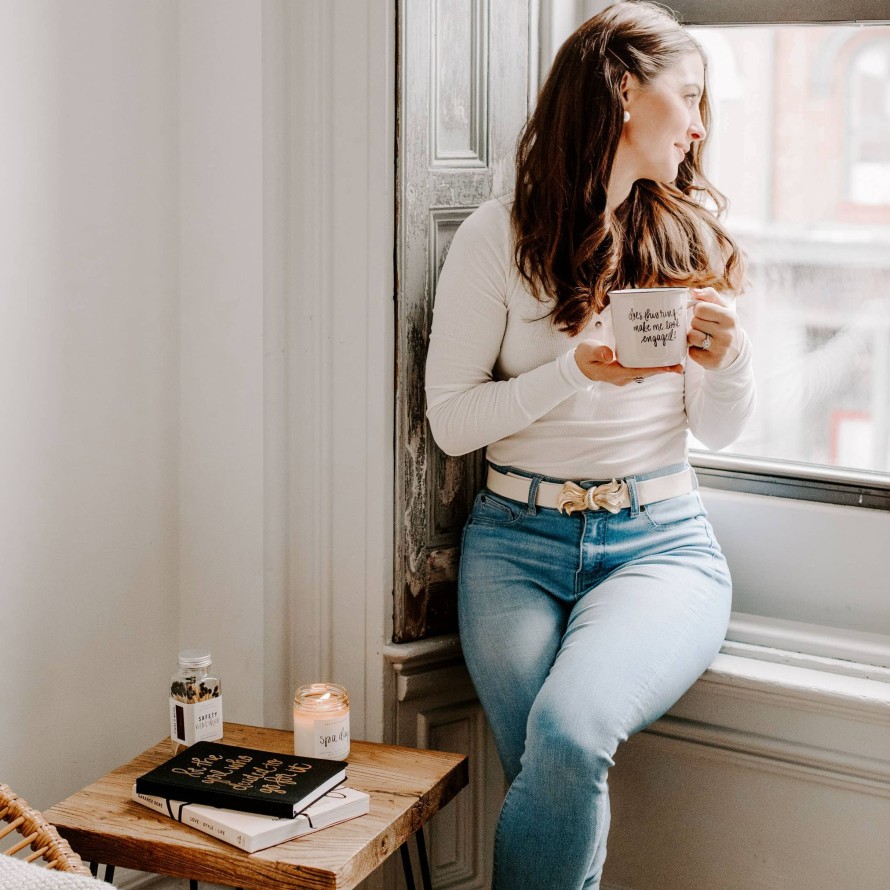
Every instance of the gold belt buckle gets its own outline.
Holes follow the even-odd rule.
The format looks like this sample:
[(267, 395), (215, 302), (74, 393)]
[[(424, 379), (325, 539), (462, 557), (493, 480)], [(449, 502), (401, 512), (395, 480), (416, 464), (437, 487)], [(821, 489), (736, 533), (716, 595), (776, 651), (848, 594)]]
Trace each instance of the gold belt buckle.
[(570, 516), (573, 512), (588, 509), (594, 511), (604, 509), (613, 514), (620, 512), (624, 501), (628, 498), (628, 487), (626, 481), (619, 482), (614, 479), (610, 482), (586, 489), (570, 481), (565, 482), (560, 493), (557, 498), (557, 510)]

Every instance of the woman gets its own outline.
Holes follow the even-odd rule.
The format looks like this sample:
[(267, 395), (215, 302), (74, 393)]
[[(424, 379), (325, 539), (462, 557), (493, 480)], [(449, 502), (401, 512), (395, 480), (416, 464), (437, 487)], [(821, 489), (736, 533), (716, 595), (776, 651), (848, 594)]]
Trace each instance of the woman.
[[(704, 56), (698, 44), (661, 8), (644, 2), (620, 2), (588, 21), (562, 47), (518, 145), (514, 200), (485, 202), (457, 230), (439, 280), (427, 367), (428, 416), (436, 443), (452, 456), (487, 446), (488, 474), (464, 531), (459, 579), (460, 632), (466, 662), (489, 720), (510, 786), (495, 835), (494, 887), (500, 890), (599, 888), (609, 824), (607, 773), (618, 744), (665, 713), (708, 667), (723, 642), (730, 612), (731, 580), (700, 500), (687, 458), (687, 432), (714, 449), (735, 440), (754, 407), (750, 347), (733, 310), (732, 295), (740, 290), (744, 259), (715, 216), (724, 202), (702, 173), (702, 150), (708, 119)], [(624, 368), (613, 360), (608, 290), (655, 285), (690, 286), (695, 302), (685, 364), (658, 368)]]

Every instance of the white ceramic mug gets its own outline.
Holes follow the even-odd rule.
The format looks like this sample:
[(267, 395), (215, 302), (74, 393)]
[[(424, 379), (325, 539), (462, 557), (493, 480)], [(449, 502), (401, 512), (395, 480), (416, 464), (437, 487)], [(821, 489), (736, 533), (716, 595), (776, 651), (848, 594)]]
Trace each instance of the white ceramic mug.
[(681, 364), (687, 355), (687, 335), (689, 324), (688, 309), (691, 297), (688, 287), (654, 287), (623, 289), (609, 292), (617, 363), (629, 368), (648, 368)]

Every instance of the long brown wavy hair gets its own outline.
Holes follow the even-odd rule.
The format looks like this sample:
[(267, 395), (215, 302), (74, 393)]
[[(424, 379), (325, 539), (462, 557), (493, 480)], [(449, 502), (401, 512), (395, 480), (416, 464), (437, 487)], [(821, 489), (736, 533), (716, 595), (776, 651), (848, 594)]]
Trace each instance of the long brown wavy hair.
[[(515, 199), (512, 212), (517, 268), (539, 302), (554, 305), (549, 314), (554, 325), (575, 336), (594, 314), (608, 305), (608, 290), (626, 287), (667, 286), (713, 287), (736, 293), (741, 290), (745, 266), (743, 254), (717, 218), (726, 208), (726, 198), (706, 179), (701, 165), (705, 139), (696, 141), (680, 165), (675, 183), (663, 184), (648, 180), (637, 180), (626, 200), (613, 211), (606, 206), (606, 191), (623, 124), (620, 84), (626, 71), (644, 85), (692, 50), (705, 56), (700, 46), (667, 11), (651, 2), (616, 2), (581, 26), (561, 47), (517, 145)], [(706, 132), (711, 119), (706, 86), (699, 107)]]

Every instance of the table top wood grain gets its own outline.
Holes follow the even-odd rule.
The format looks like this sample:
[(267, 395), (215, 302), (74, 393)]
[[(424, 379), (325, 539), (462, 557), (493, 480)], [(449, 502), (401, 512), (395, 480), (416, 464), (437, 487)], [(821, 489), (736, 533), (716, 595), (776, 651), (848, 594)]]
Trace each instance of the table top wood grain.
[[(44, 813), (85, 860), (252, 890), (273, 888), (309, 890), (344, 890), (355, 887), (460, 791), (468, 782), (468, 763), (465, 755), (353, 741), (347, 767), (347, 784), (372, 796), (368, 814), (250, 855), (130, 800), (134, 779), (173, 756), (169, 739), (164, 740)], [(222, 742), (282, 753), (293, 753), (292, 732), (227, 723)]]

